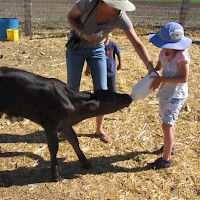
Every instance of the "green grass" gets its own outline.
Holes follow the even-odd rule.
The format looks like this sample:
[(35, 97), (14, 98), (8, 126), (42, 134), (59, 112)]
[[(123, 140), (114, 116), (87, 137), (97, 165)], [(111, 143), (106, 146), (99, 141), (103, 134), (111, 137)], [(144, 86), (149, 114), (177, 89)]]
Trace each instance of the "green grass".
[(200, 0), (191, 0), (191, 3), (200, 3)]

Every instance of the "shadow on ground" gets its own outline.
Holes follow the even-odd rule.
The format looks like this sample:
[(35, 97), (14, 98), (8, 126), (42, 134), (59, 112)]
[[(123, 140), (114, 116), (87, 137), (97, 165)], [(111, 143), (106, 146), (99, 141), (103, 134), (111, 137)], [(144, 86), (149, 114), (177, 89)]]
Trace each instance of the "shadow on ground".
[[(58, 158), (60, 174), (64, 179), (75, 179), (81, 175), (90, 174), (96, 174), (96, 175), (110, 172), (114, 173), (123, 172), (137, 172), (149, 170), (149, 167), (139, 167), (130, 169), (130, 168), (121, 167), (113, 165), (114, 163), (128, 160), (133, 159), (139, 155), (144, 154), (151, 154), (151, 152), (144, 151), (140, 152), (133, 152), (122, 155), (116, 155), (108, 157), (101, 156), (99, 157), (94, 157), (88, 160), (92, 163), (92, 168), (88, 170), (83, 169), (80, 164), (78, 160), (71, 162), (64, 162), (65, 158)], [(51, 182), (51, 178), (50, 161), (46, 161), (41, 157), (31, 152), (4, 152), (0, 152), (0, 157), (6, 157), (25, 156), (36, 160), (37, 165), (33, 167), (27, 168), (29, 167), (21, 167), (11, 170), (6, 170), (0, 171), (0, 187), (8, 187), (16, 185), (19, 186), (30, 184)], [(33, 143), (46, 143), (46, 140), (44, 132), (36, 132), (28, 135), (0, 134), (0, 139), (1, 143), (16, 143), (20, 142)], [(93, 134), (78, 134), (78, 136), (94, 137)]]

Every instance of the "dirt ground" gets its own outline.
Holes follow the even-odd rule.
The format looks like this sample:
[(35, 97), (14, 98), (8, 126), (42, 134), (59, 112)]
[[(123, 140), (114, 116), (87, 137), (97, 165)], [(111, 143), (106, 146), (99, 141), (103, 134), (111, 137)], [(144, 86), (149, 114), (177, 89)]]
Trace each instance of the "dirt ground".
[[(50, 169), (49, 154), (43, 129), (39, 126), (28, 120), (12, 124), (4, 118), (0, 119), (0, 199), (5, 200), (47, 200), (55, 199), (86, 200), (130, 200), (151, 199), (195, 200), (200, 199), (200, 141), (199, 137), (200, 129), (200, 98), (199, 93), (200, 87), (199, 83), (200, 77), (200, 32), (188, 30), (186, 33), (194, 42), (190, 49), (192, 59), (191, 64), (189, 82), (189, 96), (180, 114), (176, 127), (175, 146), (177, 153), (173, 157), (173, 167), (157, 171), (147, 170), (145, 166), (160, 156), (152, 153), (163, 145), (163, 138), (160, 119), (158, 115), (158, 101), (155, 96), (156, 91), (143, 100), (133, 103), (127, 108), (106, 116), (105, 121), (105, 129), (114, 139), (111, 144), (105, 144), (93, 136), (95, 129), (95, 118), (88, 119), (74, 126), (77, 133), (81, 148), (92, 164), (92, 169), (88, 170), (82, 169), (72, 148), (66, 140), (59, 136), (60, 143), (58, 155), (61, 173), (63, 180), (56, 183), (50, 181)], [(0, 52), (4, 57), (0, 61), (0, 66), (14, 67), (27, 70), (46, 77), (54, 77), (66, 82), (65, 45), (67, 37), (60, 37), (61, 33), (46, 33), (35, 35), (31, 38), (21, 36), (19, 42), (0, 42)], [(123, 70), (117, 72), (117, 86), (118, 92), (130, 94), (132, 88), (147, 72), (143, 63), (138, 57), (128, 41), (121, 32), (113, 32), (113, 40), (117, 42), (122, 49)], [(156, 62), (159, 50), (148, 42), (148, 34), (156, 30), (138, 29), (138, 34), (146, 46), (152, 58)], [(82, 76), (81, 90), (93, 91), (91, 77)]]

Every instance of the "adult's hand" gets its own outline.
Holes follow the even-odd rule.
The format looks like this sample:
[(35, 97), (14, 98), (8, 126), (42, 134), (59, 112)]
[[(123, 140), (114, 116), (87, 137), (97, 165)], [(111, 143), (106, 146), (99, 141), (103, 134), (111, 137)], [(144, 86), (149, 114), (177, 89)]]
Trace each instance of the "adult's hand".
[(148, 74), (149, 74), (154, 71), (155, 73), (156, 71), (156, 70), (153, 65), (153, 62), (151, 61), (150, 60), (147, 66)]
[(87, 41), (91, 42), (95, 41), (103, 36), (101, 35), (95, 35), (91, 34), (81, 33), (81, 38)]

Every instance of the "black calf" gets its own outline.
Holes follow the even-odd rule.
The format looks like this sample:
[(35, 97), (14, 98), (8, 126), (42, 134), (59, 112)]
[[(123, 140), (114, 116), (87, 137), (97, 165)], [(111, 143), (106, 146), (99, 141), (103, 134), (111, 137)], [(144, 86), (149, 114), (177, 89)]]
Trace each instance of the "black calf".
[(11, 116), (18, 116), (27, 118), (41, 125), (44, 129), (46, 133), (48, 146), (50, 152), (51, 162), (52, 180), (57, 181), (59, 177), (58, 165), (56, 156), (58, 149), (58, 143), (57, 132), (59, 131), (63, 133), (73, 147), (80, 161), (85, 168), (89, 168), (90, 164), (81, 150), (79, 144), (76, 134), (73, 129), (72, 126), (81, 121), (87, 118), (114, 112), (125, 107), (129, 106), (132, 101), (129, 95), (125, 94), (112, 93), (108, 91), (97, 91), (93, 94), (84, 92), (79, 92), (57, 79), (51, 78), (47, 78), (22, 70), (11, 68), (1, 67), (0, 70), (0, 116), (4, 113)]

